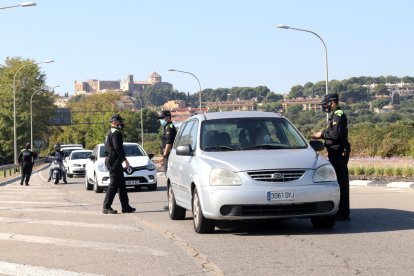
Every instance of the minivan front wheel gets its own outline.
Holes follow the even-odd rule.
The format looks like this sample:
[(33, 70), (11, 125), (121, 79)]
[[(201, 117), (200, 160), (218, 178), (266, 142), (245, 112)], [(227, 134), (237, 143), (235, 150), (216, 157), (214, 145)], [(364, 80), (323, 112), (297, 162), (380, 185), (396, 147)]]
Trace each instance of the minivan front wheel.
[(196, 233), (211, 233), (214, 231), (215, 225), (214, 221), (209, 219), (205, 218), (202, 212), (199, 196), (196, 187), (193, 194), (193, 203), (192, 205), (194, 229)]
[(175, 198), (171, 185), (168, 185), (168, 194), (167, 192), (168, 198), (168, 207), (169, 215), (172, 220), (182, 220), (184, 219), (186, 214), (186, 210), (180, 206), (177, 205), (176, 202)]

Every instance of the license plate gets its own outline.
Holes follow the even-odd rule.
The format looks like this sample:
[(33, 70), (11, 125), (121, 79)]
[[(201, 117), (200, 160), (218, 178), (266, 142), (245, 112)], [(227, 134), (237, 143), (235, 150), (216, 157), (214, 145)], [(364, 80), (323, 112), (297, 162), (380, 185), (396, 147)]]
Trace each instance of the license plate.
[(267, 200), (270, 201), (279, 201), (290, 200), (294, 200), (295, 198), (295, 193), (292, 191), (285, 191), (281, 192), (267, 192)]
[(133, 185), (138, 184), (141, 182), (138, 180), (127, 180), (126, 183), (126, 185)]

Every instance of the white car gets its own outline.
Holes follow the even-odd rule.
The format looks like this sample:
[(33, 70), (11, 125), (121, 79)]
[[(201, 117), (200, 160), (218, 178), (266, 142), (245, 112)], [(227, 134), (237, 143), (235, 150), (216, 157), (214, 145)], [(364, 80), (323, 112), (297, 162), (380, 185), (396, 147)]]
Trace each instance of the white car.
[[(125, 182), (127, 187), (147, 187), (149, 191), (155, 191), (157, 188), (157, 171), (155, 165), (152, 160), (153, 154), (148, 155), (138, 143), (133, 143), (125, 142), (123, 144), (125, 153), (130, 165), (130, 169), (124, 171)], [(89, 157), (86, 164), (85, 185), (86, 190), (93, 190), (98, 194), (108, 187), (110, 181), (109, 176), (109, 172), (105, 164), (106, 149), (104, 144), (99, 144), (94, 147), (92, 154)]]
[(61, 146), (61, 150), (64, 154), (64, 158), (68, 157), (72, 151), (77, 150), (81, 150), (84, 148), (81, 146), (67, 146), (69, 147), (64, 147), (62, 148)]
[(93, 150), (86, 150), (82, 149), (82, 150), (72, 150), (68, 157), (65, 158), (63, 163), (68, 177), (70, 178), (74, 176), (75, 175), (85, 175), (85, 166), (89, 156), (91, 155), (92, 151)]
[(181, 220), (185, 218), (186, 210), (192, 210), (194, 228), (197, 233), (208, 233), (214, 230), (216, 221), (223, 220), (305, 218), (310, 218), (314, 227), (329, 228), (334, 226), (336, 213), (338, 209), (340, 191), (334, 168), (327, 159), (316, 152), (323, 149), (323, 143), (319, 141), (312, 141), (308, 143), (295, 127), (284, 117), (279, 114), (269, 112), (239, 111), (237, 112), (220, 112), (195, 115), (185, 121), (181, 126), (168, 159), (167, 183), (169, 215), (172, 220)]

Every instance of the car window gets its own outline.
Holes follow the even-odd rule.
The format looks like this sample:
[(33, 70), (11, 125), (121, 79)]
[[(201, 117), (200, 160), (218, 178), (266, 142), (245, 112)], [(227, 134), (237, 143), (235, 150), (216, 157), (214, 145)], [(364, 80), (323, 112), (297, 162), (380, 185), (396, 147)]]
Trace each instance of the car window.
[(180, 131), (180, 136), (177, 142), (176, 143), (177, 145), (175, 146), (179, 146), (189, 144), (189, 138), (191, 131), (191, 129), (194, 123), (194, 120), (190, 121), (183, 126), (181, 126), (182, 131)]
[[(146, 155), (138, 145), (133, 144), (129, 144), (125, 145), (124, 143), (124, 149), (126, 157), (137, 156), (146, 156)], [(99, 157), (104, 158), (102, 157), (106, 157), (106, 148), (103, 144), (100, 148), (100, 150)]]
[(145, 155), (137, 145), (124, 145), (124, 150), (127, 157), (134, 156), (143, 156)]
[(95, 146), (92, 153), (93, 156), (98, 157), (97, 155), (98, 153), (99, 146)]
[(87, 159), (91, 154), (91, 152), (73, 152), (71, 156), (71, 159), (74, 160), (83, 159)]
[(201, 127), (201, 138), (200, 145), (203, 150), (208, 151), (237, 150), (243, 150), (260, 148), (265, 149), (296, 148), (304, 148), (308, 145), (299, 133), (287, 119), (283, 118), (238, 118), (236, 119), (219, 119), (204, 121)]
[(99, 153), (99, 157), (101, 158), (106, 157), (106, 149), (104, 145), (102, 145), (101, 147), (100, 145)]
[(198, 124), (199, 125), (197, 120), (195, 120), (193, 125), (189, 134), (188, 140), (188, 144), (191, 144), (191, 149), (194, 150), (196, 148), (197, 142)]
[(181, 138), (181, 136), (185, 127), (187, 124), (187, 122), (183, 122), (185, 123), (181, 124), (176, 136), (173, 146), (173, 147), (175, 150)]

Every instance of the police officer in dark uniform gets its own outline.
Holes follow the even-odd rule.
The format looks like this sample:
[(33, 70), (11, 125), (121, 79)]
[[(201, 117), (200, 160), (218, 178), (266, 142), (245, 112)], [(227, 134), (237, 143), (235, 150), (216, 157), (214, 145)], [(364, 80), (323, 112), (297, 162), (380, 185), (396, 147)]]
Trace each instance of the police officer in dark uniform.
[(339, 97), (336, 93), (332, 93), (325, 96), (325, 97), (321, 104), (324, 111), (329, 113), (327, 129), (321, 132), (317, 132), (312, 135), (312, 138), (317, 139), (325, 139), (325, 146), (328, 152), (328, 157), (335, 170), (340, 188), (340, 198), (339, 209), (337, 215), (337, 220), (346, 221), (350, 220), (349, 182), (348, 163), (350, 152), (350, 144), (348, 140), (348, 127), (347, 118), (345, 114), (338, 105), (339, 101)]
[[(52, 156), (54, 160), (58, 161), (61, 165), (61, 168), (63, 180), (64, 183), (67, 184), (66, 173), (65, 169), (63, 167), (64, 153), (61, 149), (61, 147), (59, 143), (56, 143), (54, 147), (54, 152), (53, 150), (50, 154), (50, 156)], [(48, 183), (51, 179), (52, 175), (52, 167), (50, 167), (49, 172)]]
[(162, 154), (163, 158), (161, 162), (161, 166), (163, 166), (166, 174), (168, 167), (168, 157), (172, 148), (174, 140), (176, 136), (177, 132), (175, 127), (171, 119), (171, 112), (167, 110), (165, 111), (161, 111), (161, 112), (157, 118), (158, 120), (159, 118), (160, 123), (163, 128), (162, 145)]
[(21, 150), (21, 151), (18, 157), (18, 161), (21, 167), (21, 180), (20, 184), (23, 185), (24, 181), (26, 186), (28, 186), (34, 162), (34, 154), (31, 150), (30, 147), (30, 143), (26, 143), (25, 148), (26, 149)]
[(124, 127), (124, 119), (118, 114), (112, 116), (110, 120), (111, 122), (111, 127), (105, 138), (105, 145), (107, 154), (105, 162), (110, 174), (110, 181), (103, 204), (103, 214), (116, 214), (118, 211), (111, 208), (116, 193), (118, 192), (122, 208), (122, 213), (131, 213), (136, 211), (136, 209), (130, 206), (125, 183), (123, 163), (126, 169), (130, 166), (125, 154), (123, 146), (123, 136), (121, 131)]

